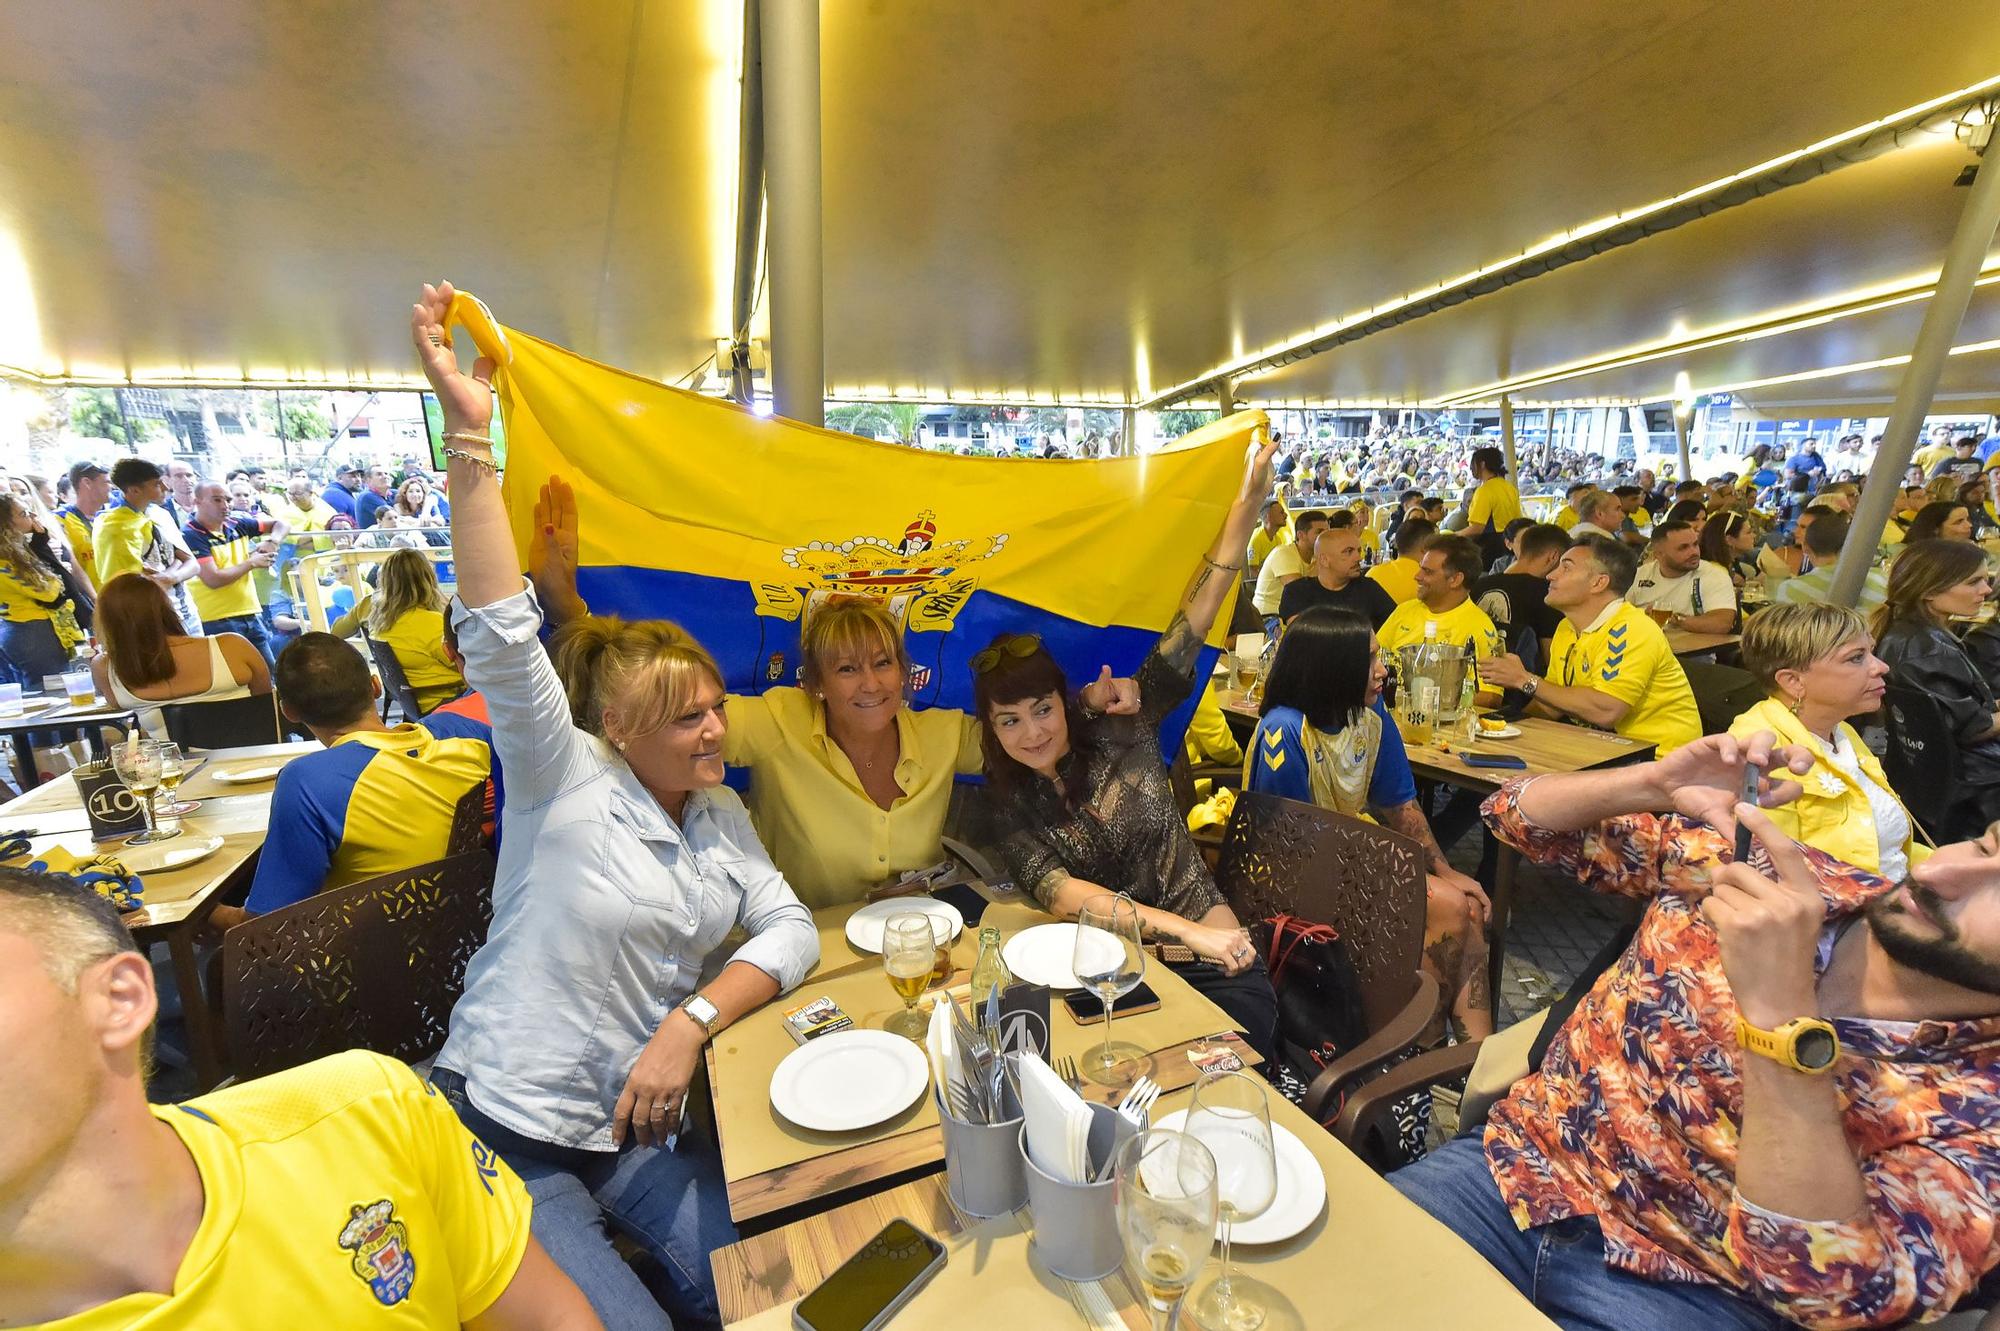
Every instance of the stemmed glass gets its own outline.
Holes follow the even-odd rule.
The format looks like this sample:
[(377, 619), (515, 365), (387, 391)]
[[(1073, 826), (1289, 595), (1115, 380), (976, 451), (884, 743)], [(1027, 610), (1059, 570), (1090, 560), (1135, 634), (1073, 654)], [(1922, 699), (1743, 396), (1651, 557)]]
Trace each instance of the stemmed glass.
[(178, 827), (170, 831), (161, 831), (155, 822), (152, 796), (161, 784), (161, 764), (157, 745), (150, 741), (139, 740), (116, 745), (112, 750), (114, 769), (121, 780), (139, 799), (147, 826), (146, 830), (130, 837), (127, 844), (135, 845), (157, 842), (182, 834)]
[(1118, 1222), (1126, 1258), (1147, 1299), (1155, 1331), (1168, 1331), (1177, 1303), (1205, 1263), (1214, 1241), (1218, 1202), (1215, 1159), (1207, 1148), (1196, 1139), (1181, 1131), (1152, 1129), (1129, 1138), (1117, 1152), (1114, 1181)]
[(179, 799), (176, 793), (188, 766), (186, 755), (176, 743), (158, 740), (157, 744), (161, 757), (161, 790), (170, 802), (158, 812), (178, 817), (198, 810), (201, 806), (199, 801)]
[(892, 916), (885, 922), (882, 952), (884, 968), (893, 989), (903, 999), (904, 1009), (884, 1022), (884, 1030), (918, 1041), (923, 1038), (928, 1023), (915, 1009), (916, 1002), (928, 986), (936, 961), (937, 946), (932, 918), (926, 914), (910, 912)]
[(1220, 1272), (1196, 1297), (1192, 1313), (1203, 1326), (1231, 1331), (1255, 1331), (1264, 1321), (1272, 1290), (1251, 1278), (1231, 1273), (1230, 1244), (1233, 1223), (1259, 1217), (1275, 1200), (1277, 1178), (1273, 1137), (1266, 1094), (1258, 1080), (1244, 1073), (1232, 1072), (1207, 1076), (1197, 1083), (1182, 1130), (1208, 1148), (1216, 1163), (1218, 1208), (1222, 1224)]
[(1106, 894), (1090, 898), (1079, 911), (1074, 942), (1072, 968), (1078, 980), (1096, 991), (1105, 1008), (1105, 1039), (1102, 1049), (1085, 1061), (1083, 1075), (1101, 1084), (1113, 1084), (1122, 1060), (1114, 1051), (1111, 1039), (1112, 1007), (1116, 1000), (1136, 987), (1143, 977), (1146, 963), (1136, 905), (1127, 896)]

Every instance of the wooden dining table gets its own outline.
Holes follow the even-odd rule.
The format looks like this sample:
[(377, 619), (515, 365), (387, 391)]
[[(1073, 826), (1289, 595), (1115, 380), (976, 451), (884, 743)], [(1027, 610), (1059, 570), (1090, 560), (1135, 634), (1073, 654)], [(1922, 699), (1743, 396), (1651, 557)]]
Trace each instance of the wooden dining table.
[[(951, 1203), (943, 1173), (934, 1173), (859, 1197), (716, 1250), (710, 1256), (722, 1314), (730, 1331), (790, 1331), (792, 1306), (892, 1220), (902, 1217), (947, 1245), (947, 1263), (898, 1316), (897, 1326), (940, 1327), (969, 1323), (996, 1331), (1083, 1325), (1145, 1331), (1153, 1325), (1124, 1268), (1098, 1281), (1071, 1282), (1050, 1272), (1031, 1247), (1034, 1218), (1029, 1207), (987, 1221), (966, 1216)], [(1274, 1089), (1267, 1095), (1272, 1122), (1303, 1142), (1326, 1178), (1328, 1204), (1302, 1232), (1280, 1244), (1233, 1244), (1232, 1263), (1278, 1293), (1265, 1325), (1273, 1331), (1368, 1331), (1384, 1327), (1475, 1327), (1500, 1331), (1547, 1331), (1551, 1324), (1475, 1251), (1398, 1192)], [(1154, 1123), (1186, 1107), (1191, 1093), (1183, 1087), (1163, 1094), (1151, 1112)]]
[(10, 741), (20, 788), (25, 793), (44, 783), (33, 750), (34, 735), (82, 736), (95, 759), (105, 757), (104, 730), (108, 728), (123, 734), (137, 724), (134, 710), (101, 700), (75, 705), (58, 696), (30, 694), (24, 697), (24, 711), (19, 715), (0, 718), (0, 734)]
[[(201, 801), (201, 808), (181, 817), (182, 836), (158, 844), (163, 851), (207, 837), (221, 840), (216, 851), (180, 868), (141, 873), (143, 905), (122, 917), (142, 947), (164, 941), (181, 1001), (197, 1089), (211, 1088), (225, 1074), (221, 1034), (204, 994), (196, 950), (197, 937), (215, 905), (234, 888), (247, 882), (266, 838), (275, 776), (243, 785), (217, 779), (229, 772), (281, 764), (321, 746), (307, 742), (199, 752), (190, 756), (202, 764), (179, 788), (178, 798)], [(0, 831), (27, 834), (31, 857), (57, 847), (75, 856), (120, 855), (121, 849), (136, 851), (124, 837), (95, 843), (75, 779), (66, 773), (0, 806)]]
[(1665, 634), (1670, 650), (1677, 657), (1708, 656), (1741, 643), (1741, 633), (1705, 633), (1679, 629), (1666, 629)]
[[(933, 1097), (927, 1094), (889, 1120), (864, 1130), (833, 1133), (808, 1130), (786, 1120), (771, 1104), (770, 1086), (778, 1064), (798, 1047), (782, 1024), (782, 1010), (823, 996), (831, 998), (859, 1028), (877, 1029), (902, 1006), (885, 979), (880, 956), (859, 951), (845, 937), (845, 922), (860, 905), (856, 903), (815, 911), (822, 944), (820, 964), (794, 992), (724, 1029), (705, 1047), (706, 1066), (732, 1216), (739, 1225), (913, 1170), (934, 1168), (943, 1161), (942, 1135)], [(1122, 1078), (1102, 1085), (1086, 1081), (1081, 1092), (1089, 1099), (1112, 1104), (1142, 1072), (1170, 1089), (1191, 1085), (1197, 1076), (1189, 1052), (1225, 1044), (1251, 1067), (1259, 1061), (1227, 1016), (1166, 966), (1148, 966), (1147, 980), (1162, 1000), (1158, 1010), (1117, 1018), (1114, 1036), (1148, 1052), (1125, 1067)], [(1050, 1007), (1051, 1056), (1081, 1056), (1102, 1039), (1101, 1026), (1077, 1024), (1055, 996)], [(1004, 937), (1053, 918), (1024, 901), (987, 906), (979, 925), (998, 927)], [(954, 973), (942, 988), (961, 994), (977, 952), (977, 928), (967, 927), (950, 948)]]

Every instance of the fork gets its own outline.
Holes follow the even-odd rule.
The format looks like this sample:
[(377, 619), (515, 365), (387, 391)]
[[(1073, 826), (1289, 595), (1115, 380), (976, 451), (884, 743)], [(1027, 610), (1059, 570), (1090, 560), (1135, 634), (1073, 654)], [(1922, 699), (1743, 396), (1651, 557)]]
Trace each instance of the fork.
[(1147, 1076), (1142, 1075), (1129, 1089), (1116, 1108), (1116, 1112), (1137, 1126), (1143, 1128), (1146, 1124), (1148, 1110), (1162, 1092), (1162, 1087)]
[(1059, 1078), (1073, 1089), (1080, 1089), (1081, 1083), (1074, 1056), (1062, 1056), (1054, 1061), (1053, 1068)]

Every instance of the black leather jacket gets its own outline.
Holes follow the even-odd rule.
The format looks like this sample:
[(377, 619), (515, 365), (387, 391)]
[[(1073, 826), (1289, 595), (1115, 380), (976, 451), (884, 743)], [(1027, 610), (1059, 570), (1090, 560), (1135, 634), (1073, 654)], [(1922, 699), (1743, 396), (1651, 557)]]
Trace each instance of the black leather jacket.
[(1991, 683), (1959, 641), (1944, 627), (1909, 618), (1889, 626), (1875, 646), (1875, 654), (1890, 666), (1894, 683), (1928, 693), (1939, 702), (1960, 744), (1963, 780), (1980, 785), (2000, 784), (2000, 737), (1990, 737), (1995, 712), (2000, 709)]

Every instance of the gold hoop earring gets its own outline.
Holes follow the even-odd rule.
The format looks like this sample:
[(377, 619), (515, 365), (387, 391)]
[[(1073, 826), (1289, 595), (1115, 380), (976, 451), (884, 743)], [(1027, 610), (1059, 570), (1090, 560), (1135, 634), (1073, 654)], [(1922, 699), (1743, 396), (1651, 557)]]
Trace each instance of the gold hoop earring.
[(1794, 699), (1789, 699), (1787, 705), (1789, 709), (1795, 717), (1801, 715), (1804, 701), (1802, 693), (1800, 696)]

